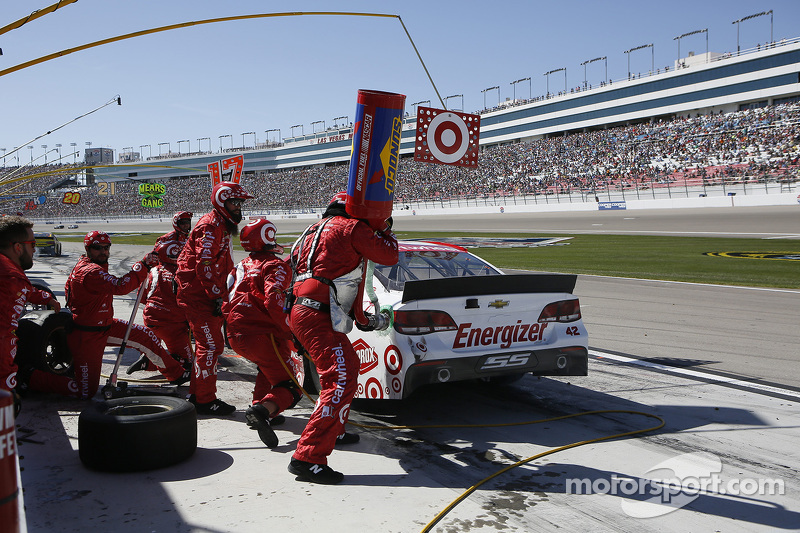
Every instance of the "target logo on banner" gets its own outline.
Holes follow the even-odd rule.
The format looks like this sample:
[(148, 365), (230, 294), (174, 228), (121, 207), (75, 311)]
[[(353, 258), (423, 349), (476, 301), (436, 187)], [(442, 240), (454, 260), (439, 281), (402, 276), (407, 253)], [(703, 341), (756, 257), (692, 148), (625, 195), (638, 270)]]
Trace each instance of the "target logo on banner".
[(366, 398), (371, 399), (382, 399), (384, 396), (382, 385), (378, 379), (373, 377), (368, 380), (365, 387)]
[(415, 161), (470, 167), (477, 167), (479, 148), (480, 116), (458, 112), (425, 107), (418, 107), (414, 157)]

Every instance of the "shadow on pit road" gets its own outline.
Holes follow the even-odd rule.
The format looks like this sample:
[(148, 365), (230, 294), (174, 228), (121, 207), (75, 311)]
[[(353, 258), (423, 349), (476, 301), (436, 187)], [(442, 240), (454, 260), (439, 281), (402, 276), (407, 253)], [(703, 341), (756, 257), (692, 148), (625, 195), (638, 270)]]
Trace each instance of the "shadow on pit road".
[[(363, 441), (348, 450), (335, 450), (330, 463), (347, 475), (344, 485), (332, 489), (294, 482), (284, 469), (312, 406), (307, 399), (290, 413), (286, 424), (276, 429), (282, 445), (269, 452), (245, 425), (242, 410), (252, 390), (253, 367), (237, 357), (223, 358), (227, 371), (220, 373), (220, 396), (240, 407), (234, 420), (199, 419), (199, 450), (187, 462), (157, 471), (120, 475), (89, 471), (82, 467), (77, 454), (77, 416), (85, 403), (44, 396), (28, 397), (18, 423), (24, 494), (30, 531), (79, 531), (93, 525), (95, 530), (136, 531), (263, 531), (265, 526), (319, 529), (331, 526), (329, 512), (337, 512), (337, 525), (355, 530), (418, 531), (462, 491), (511, 463), (560, 446), (657, 425), (652, 419), (630, 414), (603, 414), (531, 425), (485, 428), (421, 428), (406, 430), (368, 429), (356, 426), (490, 424), (530, 421), (598, 409), (642, 411), (663, 417), (668, 425), (654, 433), (581, 446), (539, 459), (491, 480), (441, 520), (435, 531), (534, 531), (565, 527), (598, 531), (774, 530), (795, 528), (800, 521), (797, 500), (799, 462), (795, 437), (800, 421), (792, 402), (679, 377), (595, 360), (590, 361), (589, 376), (566, 379), (537, 379), (529, 375), (510, 387), (496, 388), (466, 384), (444, 384), (421, 389), (405, 402), (356, 401), (350, 419)], [(724, 478), (781, 478), (786, 484), (785, 495), (733, 496), (710, 490), (680, 504), (657, 506), (672, 512), (667, 520), (631, 517), (623, 504), (647, 504), (648, 494), (582, 495), (568, 493), (568, 480), (585, 479), (592, 483), (624, 478), (644, 486), (656, 464), (694, 451), (722, 458)], [(63, 283), (77, 256), (38, 262), (30, 273), (49, 280), (63, 304)], [(114, 301), (118, 317), (128, 319), (131, 298)], [(123, 369), (137, 358), (131, 351), (124, 356)], [(314, 498), (315, 512), (309, 512), (309, 494)], [(106, 352), (105, 367), (117, 354)]]

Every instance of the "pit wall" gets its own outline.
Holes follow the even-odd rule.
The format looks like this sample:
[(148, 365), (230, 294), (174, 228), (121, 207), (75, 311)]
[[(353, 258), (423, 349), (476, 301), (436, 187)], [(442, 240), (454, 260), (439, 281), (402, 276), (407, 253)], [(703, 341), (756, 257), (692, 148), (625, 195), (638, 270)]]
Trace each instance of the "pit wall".
[(743, 195), (653, 199), (604, 202), (592, 202), (522, 204), (458, 207), (412, 207), (408, 209), (395, 209), (392, 214), (393, 217), (425, 215), (454, 215), (467, 213), (523, 213), (579, 211), (620, 210), (683, 208), (754, 206), (787, 205), (797, 205), (800, 209), (800, 195), (796, 192), (758, 195), (751, 194)]

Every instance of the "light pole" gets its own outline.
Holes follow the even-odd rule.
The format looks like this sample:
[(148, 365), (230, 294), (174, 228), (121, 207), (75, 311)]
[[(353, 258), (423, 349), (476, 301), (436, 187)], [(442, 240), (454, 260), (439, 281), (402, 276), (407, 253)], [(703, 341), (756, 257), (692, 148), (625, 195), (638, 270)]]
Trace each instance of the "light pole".
[(748, 20), (762, 16), (766, 15), (770, 15), (770, 38), (769, 42), (772, 43), (773, 41), (773, 10), (770, 10), (747, 16), (732, 22), (732, 24), (736, 24), (737, 30), (737, 56), (740, 52), (739, 33), (739, 23)]
[(314, 126), (317, 124), (323, 124), (323, 131), (325, 128), (325, 121), (323, 120), (318, 120), (320, 121), (315, 121), (310, 123), (310, 124), (312, 127), (312, 134), (316, 133)]
[(293, 138), (294, 136), (294, 132), (295, 128), (301, 128), (301, 135), (304, 135), (304, 129), (302, 124), (298, 124), (298, 125), (291, 126), (291, 134)]
[(546, 95), (549, 96), (549, 75), (557, 72), (564, 71), (565, 88), (564, 90), (566, 94), (567, 88), (566, 66), (560, 68), (551, 70), (543, 74), (546, 78)]
[(708, 44), (708, 29), (706, 29), (689, 32), (676, 37), (672, 40), (677, 40), (678, 50), (678, 61), (679, 63), (681, 58), (680, 45), (680, 41), (682, 38), (701, 33), (706, 33), (706, 61), (708, 62), (709, 45)]
[(140, 145), (140, 149), (143, 156), (143, 149), (144, 147), (148, 147), (149, 152), (148, 159), (151, 157), (152, 157), (152, 152), (151, 145), (147, 144), (149, 145)]
[(165, 142), (161, 143), (158, 143), (159, 151), (159, 156), (163, 155), (162, 154), (161, 150), (161, 146), (166, 145), (168, 146), (168, 157), (171, 152), (171, 147), (169, 142)]
[(498, 92), (498, 107), (500, 103), (500, 97), (499, 86), (493, 86), (495, 87), (490, 87), (482, 90), (484, 103), (484, 110), (487, 109), (486, 102), (486, 92), (492, 91), (493, 90), (497, 90)]
[(649, 44), (643, 45), (635, 47), (623, 52), (627, 55), (628, 75), (629, 81), (631, 77), (630, 66), (630, 53), (642, 49), (647, 48), (651, 48), (651, 71), (655, 70), (654, 69), (654, 48), (653, 43)]
[(44, 151), (44, 159), (45, 159), (44, 163), (46, 166), (47, 162), (47, 147), (49, 147), (45, 144), (41, 145), (41, 147)]
[(62, 144), (58, 143), (55, 145), (57, 152), (57, 153), (59, 157), (59, 163), (61, 158), (60, 151)]
[(30, 145), (27, 146), (27, 147), (30, 151), (30, 159), (31, 165), (33, 161), (32, 152), (32, 151), (34, 147)]
[(223, 150), (222, 139), (225, 138), (231, 138), (231, 148), (232, 150), (233, 146), (232, 134), (227, 134), (229, 135), (225, 135), (219, 136), (220, 146), (220, 152), (224, 151)]
[(588, 86), (587, 81), (587, 69), (586, 65), (597, 61), (601, 61), (601, 60), (605, 61), (605, 80), (607, 80), (607, 56), (602, 56), (604, 57), (599, 57), (589, 60), (582, 62), (581, 65), (584, 66), (584, 89), (587, 89)]
[(412, 104), (412, 108), (416, 108), (415, 115), (416, 117), (418, 114), (418, 108), (419, 104), (427, 103), (429, 107), (431, 104), (430, 100), (424, 100), (426, 101), (422, 101), (416, 102)]
[(181, 143), (185, 143), (184, 142), (188, 144), (188, 149), (187, 153), (190, 152), (191, 152), (190, 146), (190, 142), (187, 138), (187, 140), (181, 140), (177, 141), (178, 151), (179, 155), (181, 155)]
[(77, 148), (77, 143), (71, 142), (70, 145), (72, 147), (73, 153), (73, 163), (76, 164), (77, 154), (78, 152), (76, 146)]
[(348, 116), (339, 116), (341, 117), (337, 117), (333, 118), (334, 126), (334, 127), (338, 127), (338, 121), (342, 119), (344, 119), (344, 123), (345, 127), (349, 125)]
[[(273, 129), (265, 130), (265, 133), (269, 134), (271, 132), (278, 132), (278, 144), (280, 144), (281, 140), (281, 136), (280, 129), (278, 128)], [(269, 140), (269, 135), (268, 138)]]
[(513, 86), (513, 97), (515, 101), (516, 99), (515, 93), (516, 85), (517, 84), (524, 81), (528, 81), (529, 83), (529, 101), (532, 97), (532, 87), (531, 78), (529, 77), (528, 77), (520, 79), (509, 83)]
[(257, 143), (256, 134), (255, 132), (245, 132), (241, 134), (242, 136), (242, 147), (244, 150), (245, 144), (245, 135), (253, 135), (254, 137), (254, 148)]
[(447, 103), (448, 99), (453, 98), (461, 98), (461, 109), (460, 109), (463, 113), (463, 106), (464, 108), (463, 101), (463, 94), (456, 94), (445, 97), (444, 100), (445, 107), (447, 107)]
[(208, 142), (209, 147), (208, 151), (211, 152), (211, 147), (210, 138), (208, 137), (202, 137), (204, 138), (199, 138), (197, 139), (198, 143), (198, 151), (202, 153), (201, 142), (203, 140), (207, 140)]
[(5, 154), (7, 150), (6, 148), (0, 148), (1, 151), (2, 149), (3, 155), (3, 168), (7, 167), (6, 166), (6, 163)]

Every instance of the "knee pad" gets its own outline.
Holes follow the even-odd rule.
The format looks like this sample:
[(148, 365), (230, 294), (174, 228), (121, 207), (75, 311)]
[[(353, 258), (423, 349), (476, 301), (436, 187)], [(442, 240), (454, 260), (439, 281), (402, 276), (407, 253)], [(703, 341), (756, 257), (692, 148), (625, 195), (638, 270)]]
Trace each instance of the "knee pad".
[(301, 399), (302, 395), (296, 384), (290, 380), (286, 380), (274, 385), (274, 388), (278, 388), (278, 387), (287, 389), (292, 394), (293, 398), (293, 403), (287, 408), (291, 408), (297, 405)]

